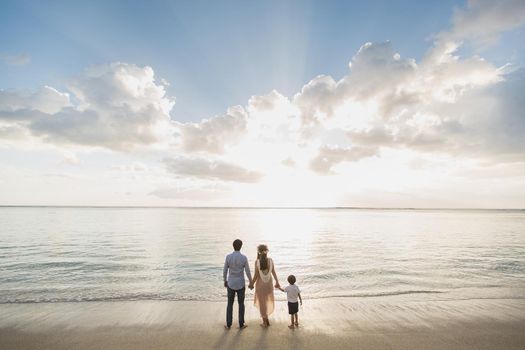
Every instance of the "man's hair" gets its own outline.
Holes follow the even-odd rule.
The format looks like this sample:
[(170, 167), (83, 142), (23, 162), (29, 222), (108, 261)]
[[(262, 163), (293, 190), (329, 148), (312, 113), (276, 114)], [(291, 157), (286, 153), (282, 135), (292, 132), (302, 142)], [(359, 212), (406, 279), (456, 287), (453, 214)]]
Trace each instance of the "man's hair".
[(237, 239), (233, 241), (233, 247), (235, 251), (240, 251), (241, 248), (243, 243), (240, 239)]
[(293, 275), (289, 275), (287, 279), (290, 285), (291, 283), (291, 285), (295, 284), (296, 280), (296, 277)]

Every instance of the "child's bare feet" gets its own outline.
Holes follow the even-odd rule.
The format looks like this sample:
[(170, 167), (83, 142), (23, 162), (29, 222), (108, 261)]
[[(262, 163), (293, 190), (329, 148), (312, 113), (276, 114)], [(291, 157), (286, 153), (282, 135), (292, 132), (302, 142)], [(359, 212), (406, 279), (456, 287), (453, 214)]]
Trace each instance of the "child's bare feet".
[(299, 323), (297, 321), (295, 324), (296, 327), (299, 327)]
[(287, 326), (289, 327), (287, 328), (294, 329), (294, 325), (292, 324)]

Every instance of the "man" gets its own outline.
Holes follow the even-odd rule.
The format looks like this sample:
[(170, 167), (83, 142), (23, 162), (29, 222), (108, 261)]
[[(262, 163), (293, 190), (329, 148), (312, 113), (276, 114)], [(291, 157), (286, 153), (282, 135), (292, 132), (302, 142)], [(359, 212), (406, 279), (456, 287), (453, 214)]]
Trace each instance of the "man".
[(236, 239), (233, 243), (234, 252), (226, 256), (223, 272), (224, 285), (227, 289), (228, 299), (225, 328), (230, 329), (232, 324), (233, 302), (234, 304), (235, 294), (237, 294), (239, 307), (239, 329), (243, 329), (247, 327), (244, 323), (244, 316), (245, 308), (244, 304), (245, 292), (245, 286), (244, 273), (245, 271), (251, 286), (252, 282), (252, 278), (248, 262), (247, 257), (239, 252), (243, 244), (240, 239)]

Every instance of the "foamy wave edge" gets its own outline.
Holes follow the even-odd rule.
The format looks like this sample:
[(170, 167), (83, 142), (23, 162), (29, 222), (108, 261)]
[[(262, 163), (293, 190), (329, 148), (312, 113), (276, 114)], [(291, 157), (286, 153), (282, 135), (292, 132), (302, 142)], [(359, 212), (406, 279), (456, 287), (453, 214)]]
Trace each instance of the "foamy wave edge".
[[(192, 301), (215, 302), (223, 301), (223, 298), (183, 297), (166, 297), (155, 295), (124, 295), (126, 296), (104, 297), (63, 298), (22, 299), (6, 300), (0, 301), (0, 304), (27, 304), (50, 303), (64, 303), (87, 302), (107, 302), (130, 301)], [(412, 294), (435, 294), (446, 293), (445, 291), (433, 290), (408, 290), (404, 291), (399, 291), (367, 293), (334, 294), (323, 296), (314, 296), (307, 298), (311, 300), (319, 299), (342, 298), (355, 298), (378, 297), (392, 296)]]

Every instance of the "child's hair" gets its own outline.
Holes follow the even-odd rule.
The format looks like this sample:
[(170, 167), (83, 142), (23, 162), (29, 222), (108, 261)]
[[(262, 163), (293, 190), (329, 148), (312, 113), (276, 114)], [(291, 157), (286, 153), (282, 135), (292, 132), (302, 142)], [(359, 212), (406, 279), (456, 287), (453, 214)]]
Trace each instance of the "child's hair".
[(268, 249), (266, 245), (262, 244), (258, 246), (258, 257), (260, 261), (260, 269), (263, 270), (263, 271), (268, 269), (268, 262), (267, 255)]
[(296, 277), (293, 275), (289, 275), (287, 279), (290, 285), (291, 283), (291, 285), (295, 284), (296, 280)]

